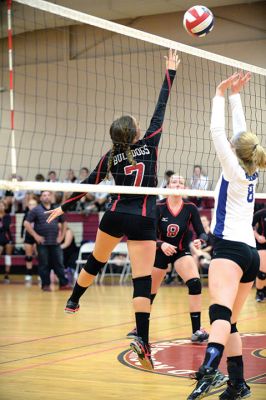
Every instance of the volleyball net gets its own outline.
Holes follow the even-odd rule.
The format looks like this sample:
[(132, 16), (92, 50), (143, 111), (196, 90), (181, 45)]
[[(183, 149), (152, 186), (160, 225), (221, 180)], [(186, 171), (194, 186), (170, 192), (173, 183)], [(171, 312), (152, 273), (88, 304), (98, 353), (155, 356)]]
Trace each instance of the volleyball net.
[[(193, 196), (211, 196), (220, 173), (220, 166), (210, 136), (211, 101), (217, 84), (237, 70), (252, 71), (252, 79), (241, 95), (248, 128), (257, 134), (261, 142), (265, 147), (266, 115), (265, 102), (266, 70), (258, 67), (227, 58), (128, 27), (124, 25), (105, 20), (41, 0), (8, 0), (8, 6), (1, 9), (1, 78), (0, 91), (1, 113), (0, 170), (1, 176), (0, 189), (13, 190), (49, 190), (70, 192), (77, 191), (120, 193), (169, 194), (177, 191), (160, 188), (153, 188), (83, 185), (72, 183), (62, 183), (69, 169), (73, 169), (76, 173), (83, 167), (93, 170), (101, 156), (111, 148), (109, 129), (113, 120), (124, 114), (133, 115), (139, 122), (143, 134), (150, 122), (161, 86), (165, 70), (164, 58), (170, 48), (177, 50), (181, 60), (168, 103), (158, 157), (158, 180), (161, 184), (165, 170), (171, 170), (185, 177), (189, 187), (194, 165), (200, 165), (208, 179), (208, 190), (179, 192)], [(55, 171), (60, 182), (35, 182), (36, 175), (41, 174), (46, 178), (48, 171)], [(257, 197), (266, 198), (266, 173), (261, 171)], [(228, 135), (232, 133), (231, 116), (228, 108), (226, 123)]]

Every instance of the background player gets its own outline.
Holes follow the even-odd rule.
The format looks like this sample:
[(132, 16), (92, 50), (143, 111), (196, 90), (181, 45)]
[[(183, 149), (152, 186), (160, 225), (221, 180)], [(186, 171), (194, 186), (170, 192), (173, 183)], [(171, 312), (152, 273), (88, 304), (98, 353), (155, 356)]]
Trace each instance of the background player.
[[(113, 249), (120, 242), (125, 234), (128, 238), (128, 248), (131, 261), (134, 291), (133, 296), (133, 303), (139, 337), (131, 343), (131, 347), (138, 355), (140, 361), (145, 368), (152, 369), (153, 366), (150, 353), (149, 336), (150, 300), (151, 290), (151, 272), (155, 257), (156, 243), (155, 218), (156, 214), (156, 196), (123, 194), (117, 194), (112, 196), (110, 207), (103, 216), (97, 233), (94, 251), (81, 271), (65, 310), (69, 312), (76, 312), (79, 307), (79, 299), (86, 290), (93, 282), (97, 274), (108, 260)], [(166, 73), (157, 104), (149, 127), (142, 140), (140, 137), (140, 128), (135, 118), (128, 116), (123, 116), (112, 123), (110, 130), (110, 134), (113, 144), (112, 149), (102, 157), (96, 168), (83, 183), (97, 184), (112, 173), (116, 185), (157, 187), (157, 151), (161, 135), (165, 111), (171, 87), (180, 61), (175, 51), (170, 50), (166, 62)], [(74, 193), (62, 206), (51, 212), (47, 221), (51, 222), (87, 193)]]
[[(201, 240), (204, 241), (207, 237), (200, 219), (198, 210), (195, 204), (183, 199), (181, 195), (172, 195), (157, 202), (156, 208), (157, 212), (157, 248), (155, 261), (152, 273), (151, 303), (152, 303), (166, 274), (168, 264), (173, 263), (176, 271), (188, 287), (189, 297), (189, 306), (192, 329), (191, 341), (196, 343), (200, 343), (208, 339), (208, 334), (201, 326), (201, 293), (202, 287), (197, 266), (190, 252), (189, 246), (191, 239), (189, 228), (191, 223), (199, 239), (194, 240), (194, 244), (197, 248), (201, 246)], [(169, 180), (168, 187), (172, 189), (185, 189), (185, 181), (183, 177), (173, 174)], [(138, 333), (134, 330), (127, 335), (129, 338)]]
[(260, 258), (260, 268), (257, 275), (256, 282), (256, 290), (257, 288), (256, 297), (256, 302), (262, 302), (265, 297), (265, 287), (266, 281), (265, 283), (266, 275), (266, 208), (264, 208), (254, 214), (253, 221), (254, 233), (256, 241), (256, 247), (258, 251)]
[[(213, 256), (209, 270), (209, 288), (211, 303), (209, 310), (211, 325), (211, 330), (203, 364), (194, 377), (199, 381), (187, 400), (202, 399), (213, 387), (217, 378), (217, 370), (226, 344), (227, 362), (229, 377), (228, 387), (220, 396), (220, 400), (231, 400), (250, 397), (250, 389), (244, 380), (242, 352), (242, 343), (236, 324), (241, 309), (250, 291), (259, 268), (259, 256), (255, 246), (255, 242), (252, 224), (255, 196), (255, 190), (258, 176), (257, 167), (266, 168), (266, 152), (259, 144), (257, 136), (247, 131), (239, 91), (251, 79), (248, 72), (244, 77), (241, 73), (233, 75), (219, 84), (213, 102), (211, 125), (211, 132), (216, 151), (222, 167), (222, 173), (215, 190), (216, 194), (214, 216), (212, 221), (211, 230), (215, 237)], [(224, 113), (225, 105), (224, 93), (229, 87), (233, 91), (230, 100), (232, 112), (234, 136), (228, 142), (225, 131), (225, 117)]]

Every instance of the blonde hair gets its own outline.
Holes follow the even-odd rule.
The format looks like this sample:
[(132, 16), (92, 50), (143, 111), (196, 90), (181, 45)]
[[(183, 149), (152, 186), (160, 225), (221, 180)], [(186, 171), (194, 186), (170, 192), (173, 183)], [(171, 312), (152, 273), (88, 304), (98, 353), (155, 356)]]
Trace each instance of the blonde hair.
[(248, 175), (253, 175), (258, 168), (265, 169), (266, 167), (266, 152), (262, 146), (259, 143), (258, 137), (254, 134), (250, 132), (244, 132), (234, 136), (231, 141), (232, 144), (235, 149), (236, 154), (240, 164)]

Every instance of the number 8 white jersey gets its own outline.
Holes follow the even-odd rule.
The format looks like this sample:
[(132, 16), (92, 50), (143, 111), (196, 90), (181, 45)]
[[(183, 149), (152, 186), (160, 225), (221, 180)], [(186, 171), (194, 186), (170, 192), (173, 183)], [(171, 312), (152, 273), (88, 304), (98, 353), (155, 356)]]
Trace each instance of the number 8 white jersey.
[[(211, 227), (212, 233), (218, 237), (228, 240), (236, 241), (245, 243), (252, 247), (256, 247), (252, 224), (254, 208), (255, 195), (258, 173), (248, 176), (244, 170), (239, 164), (238, 160), (226, 136), (225, 129), (225, 120), (224, 115), (225, 101), (224, 97), (216, 96), (213, 100), (213, 105), (211, 127), (212, 136), (216, 151), (222, 167), (222, 173), (215, 189), (215, 207)], [(246, 126), (245, 119), (239, 94), (235, 94), (229, 97), (232, 111), (233, 125), (233, 129), (234, 135), (241, 133), (246, 132)]]

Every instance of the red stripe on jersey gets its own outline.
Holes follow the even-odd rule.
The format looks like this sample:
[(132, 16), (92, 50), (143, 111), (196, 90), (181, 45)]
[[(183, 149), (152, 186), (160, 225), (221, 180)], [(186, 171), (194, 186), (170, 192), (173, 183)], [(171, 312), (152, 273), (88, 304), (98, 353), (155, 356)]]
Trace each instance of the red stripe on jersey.
[(166, 76), (168, 84), (168, 88), (169, 92), (170, 92), (172, 84), (171, 85), (171, 81), (168, 69), (166, 71)]
[(87, 194), (87, 192), (83, 192), (85, 193), (82, 193), (79, 195), (73, 198), (71, 198), (65, 201), (62, 205), (66, 204), (74, 200), (80, 199), (81, 198)]
[(148, 196), (147, 194), (144, 198), (144, 200), (142, 210), (142, 216), (146, 216), (147, 214), (146, 206), (147, 202), (147, 198)]
[(162, 127), (159, 128), (159, 129), (149, 135), (150, 136), (145, 137), (145, 140), (150, 138), (154, 136), (162, 131)]
[(120, 194), (118, 194), (118, 196), (117, 200), (115, 200), (112, 206), (111, 211), (115, 211), (115, 209), (119, 200), (120, 200)]
[(97, 173), (96, 180), (95, 184), (98, 184), (100, 181), (100, 174), (103, 162), (105, 158), (107, 153), (102, 157), (102, 158), (99, 165)]

